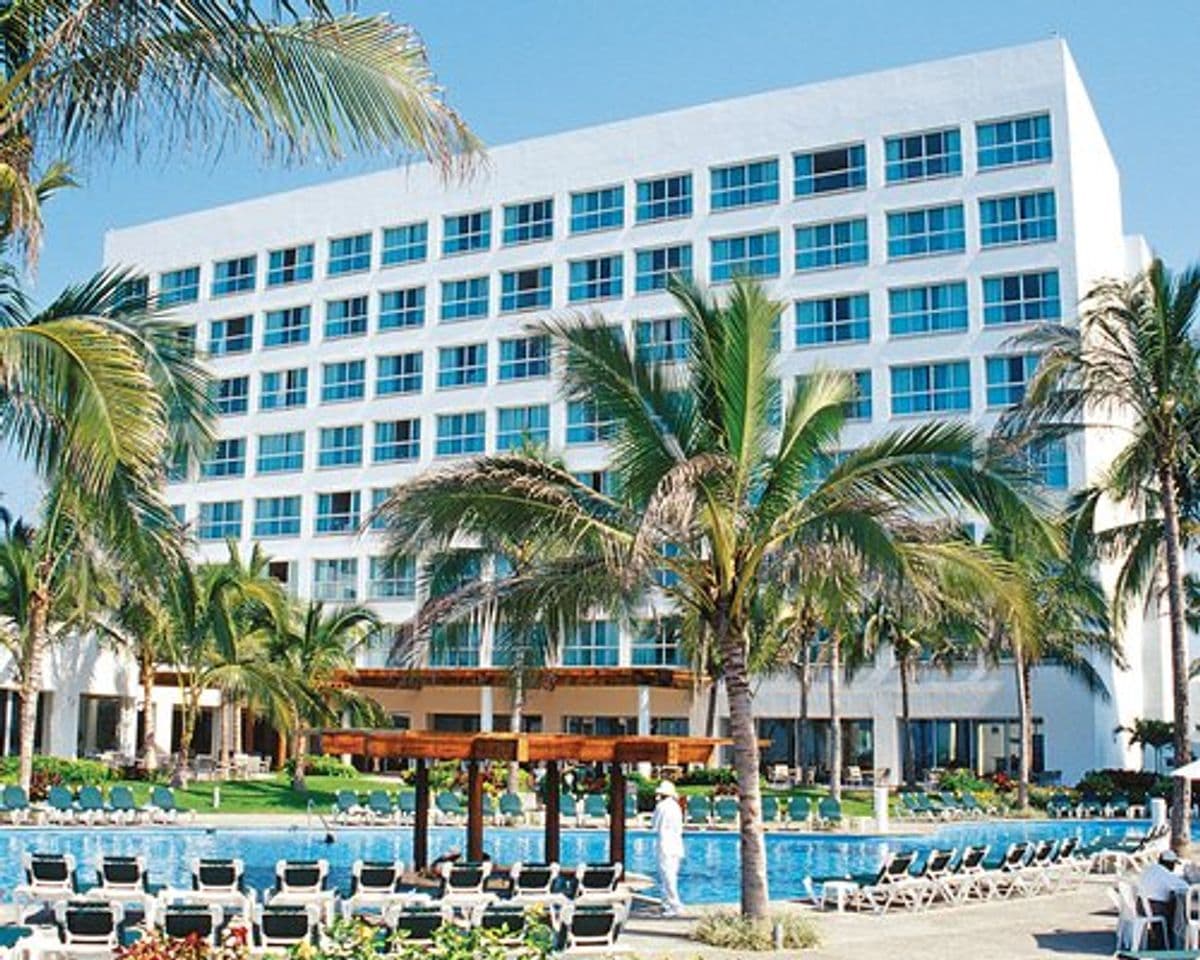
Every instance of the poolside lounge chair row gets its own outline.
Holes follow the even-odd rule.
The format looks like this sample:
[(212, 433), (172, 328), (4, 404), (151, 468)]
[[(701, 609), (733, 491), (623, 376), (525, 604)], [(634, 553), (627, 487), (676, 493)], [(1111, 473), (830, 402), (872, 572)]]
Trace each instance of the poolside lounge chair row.
[[(371, 825), (385, 825), (411, 822), (415, 815), (416, 801), (415, 790), (401, 790), (394, 796), (386, 789), (375, 789), (363, 796), (352, 790), (337, 791), (332, 809), (335, 822), (346, 824)], [(601, 794), (587, 794), (580, 801), (570, 794), (563, 794), (560, 799), (560, 816), (566, 825), (584, 827), (603, 827), (608, 825), (608, 798)], [(500, 824), (519, 825), (527, 822), (532, 816), (520, 794), (506, 792), (497, 799), (485, 793), (482, 800), (483, 815), (487, 820)], [(432, 815), (437, 823), (455, 825), (465, 822), (467, 816), (466, 801), (451, 791), (442, 791), (433, 796)], [(626, 798), (626, 817), (632, 819), (637, 817), (636, 798), (631, 795)]]
[(45, 802), (31, 803), (25, 791), (18, 785), (5, 786), (0, 794), (0, 816), (14, 824), (35, 822), (67, 825), (74, 824), (95, 825), (100, 824), (173, 823), (184, 817), (195, 817), (193, 812), (183, 810), (177, 805), (174, 794), (169, 788), (159, 785), (153, 787), (148, 805), (137, 805), (130, 787), (122, 785), (112, 786), (106, 798), (100, 787), (92, 785), (81, 786), (76, 794), (63, 785), (50, 786)]
[(992, 808), (983, 806), (971, 791), (963, 791), (960, 797), (949, 791), (927, 793), (922, 791), (910, 792), (900, 791), (897, 813), (901, 818), (922, 819), (957, 819), (980, 818), (996, 811)]
[[(796, 795), (786, 799), (765, 794), (761, 800), (762, 817), (766, 827), (809, 829), (822, 827), (831, 828), (839, 826), (844, 819), (840, 802), (831, 797), (824, 797), (816, 804), (806, 795)], [(712, 798), (700, 795), (689, 795), (686, 800), (685, 825), (698, 827), (711, 826), (735, 828), (739, 821), (739, 802), (737, 797), (725, 795)]]
[(1131, 804), (1127, 795), (1118, 793), (1106, 800), (1101, 800), (1096, 794), (1089, 792), (1082, 793), (1078, 800), (1073, 799), (1065, 793), (1060, 792), (1053, 795), (1047, 803), (1047, 814), (1053, 818), (1075, 817), (1084, 818), (1125, 818), (1141, 811)]

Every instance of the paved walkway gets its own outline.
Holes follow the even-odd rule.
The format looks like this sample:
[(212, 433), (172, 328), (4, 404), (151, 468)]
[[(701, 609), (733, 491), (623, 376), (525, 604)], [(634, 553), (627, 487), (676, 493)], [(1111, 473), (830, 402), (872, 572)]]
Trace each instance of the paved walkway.
[(1027, 960), (1112, 957), (1115, 918), (1106, 891), (1112, 878), (1087, 882), (1081, 889), (1033, 898), (980, 904), (913, 914), (897, 912), (882, 917), (858, 914), (812, 913), (823, 943), (813, 951), (752, 954), (703, 948), (688, 938), (689, 921), (633, 918), (620, 940), (620, 952), (647, 958), (679, 960), (698, 958), (739, 958), (750, 956), (812, 960)]

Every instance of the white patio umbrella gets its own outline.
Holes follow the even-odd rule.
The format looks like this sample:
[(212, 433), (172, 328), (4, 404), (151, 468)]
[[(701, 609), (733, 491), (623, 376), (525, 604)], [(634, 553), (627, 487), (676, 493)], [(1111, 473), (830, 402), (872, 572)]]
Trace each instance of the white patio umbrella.
[(1171, 776), (1193, 780), (1200, 780), (1200, 760), (1196, 760), (1188, 763), (1171, 771)]

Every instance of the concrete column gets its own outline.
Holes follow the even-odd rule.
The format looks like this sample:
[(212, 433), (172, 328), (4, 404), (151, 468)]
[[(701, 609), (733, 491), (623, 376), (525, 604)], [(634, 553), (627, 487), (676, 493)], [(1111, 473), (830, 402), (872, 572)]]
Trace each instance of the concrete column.
[(494, 732), (494, 689), (489, 686), (482, 686), (480, 690), (480, 705), (479, 709), (480, 719), (480, 731), (486, 733)]
[(95, 697), (88, 697), (85, 701), (85, 708), (84, 751), (85, 755), (91, 755), (96, 752), (97, 744), (97, 733), (99, 700)]
[(137, 713), (136, 702), (133, 697), (122, 697), (120, 701), (120, 711), (118, 725), (118, 751), (125, 756), (133, 758), (137, 752)]
[[(649, 686), (642, 685), (637, 688), (637, 732), (639, 736), (649, 736), (651, 732), (651, 691)], [(640, 775), (644, 777), (649, 777), (651, 773), (651, 764), (642, 761), (637, 768)]]

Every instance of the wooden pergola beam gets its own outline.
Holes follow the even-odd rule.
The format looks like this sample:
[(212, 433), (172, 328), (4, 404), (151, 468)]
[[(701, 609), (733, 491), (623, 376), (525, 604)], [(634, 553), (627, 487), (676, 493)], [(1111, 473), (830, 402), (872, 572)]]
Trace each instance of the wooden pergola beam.
[[(506, 668), (360, 668), (340, 673), (337, 680), (359, 688), (418, 690), (427, 687), (506, 687), (511, 681), (511, 674)], [(555, 667), (541, 671), (533, 688), (551, 691), (559, 687), (648, 687), (690, 691), (696, 688), (697, 678), (692, 670), (667, 667)]]

